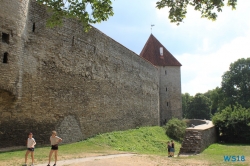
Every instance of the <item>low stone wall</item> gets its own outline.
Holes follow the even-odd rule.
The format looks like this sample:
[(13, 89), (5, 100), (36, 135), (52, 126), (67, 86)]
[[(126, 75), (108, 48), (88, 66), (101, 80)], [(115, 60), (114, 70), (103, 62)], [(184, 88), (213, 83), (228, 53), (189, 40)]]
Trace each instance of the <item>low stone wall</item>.
[[(196, 120), (199, 121), (199, 122), (203, 121), (204, 124), (199, 125), (192, 127), (187, 128), (186, 130), (185, 137), (183, 141), (182, 145), (180, 149), (179, 155), (192, 154), (196, 154), (200, 153), (211, 144), (217, 142), (216, 129), (212, 122), (208, 120)], [(193, 123), (195, 120), (192, 120)]]
[(194, 119), (185, 119), (185, 123), (186, 122), (188, 127), (192, 127), (192, 125), (198, 126), (199, 125), (206, 124), (206, 120)]

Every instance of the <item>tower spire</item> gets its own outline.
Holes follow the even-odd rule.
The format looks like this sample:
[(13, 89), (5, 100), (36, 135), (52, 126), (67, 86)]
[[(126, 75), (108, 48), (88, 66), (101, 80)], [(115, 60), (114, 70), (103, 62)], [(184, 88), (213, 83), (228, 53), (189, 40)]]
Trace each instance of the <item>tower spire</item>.
[(152, 27), (156, 25), (152, 24), (151, 25), (151, 35), (152, 33)]

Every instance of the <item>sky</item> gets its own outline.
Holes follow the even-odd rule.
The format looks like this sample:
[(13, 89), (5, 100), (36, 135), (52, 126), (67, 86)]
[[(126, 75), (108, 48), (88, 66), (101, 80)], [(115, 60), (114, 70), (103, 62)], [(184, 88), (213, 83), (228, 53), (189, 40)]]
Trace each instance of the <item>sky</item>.
[[(188, 8), (188, 12), (184, 21), (178, 26), (174, 23), (170, 23), (168, 16), (168, 8), (158, 9), (156, 7), (157, 0), (113, 0), (114, 16), (110, 17), (107, 21), (92, 25), (127, 48), (139, 55), (150, 35), (152, 33), (177, 60), (182, 64), (181, 69), (181, 79), (182, 93), (188, 93), (193, 96), (197, 93), (203, 93), (221, 86), (222, 76), (229, 68), (230, 64), (241, 58), (246, 58), (250, 57), (250, 0), (239, 0), (235, 11), (225, 5), (222, 12), (218, 13), (218, 17), (216, 21), (212, 21), (201, 17), (200, 13), (196, 11), (191, 7)], [(151, 24), (155, 25), (151, 31)]]

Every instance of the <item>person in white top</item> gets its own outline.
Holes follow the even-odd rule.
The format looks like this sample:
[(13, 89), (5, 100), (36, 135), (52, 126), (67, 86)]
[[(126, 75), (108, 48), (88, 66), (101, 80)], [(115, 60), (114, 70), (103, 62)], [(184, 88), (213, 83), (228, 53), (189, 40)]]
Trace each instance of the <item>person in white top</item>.
[(31, 154), (32, 162), (31, 166), (33, 166), (34, 162), (34, 150), (36, 143), (34, 137), (33, 139), (33, 134), (31, 133), (29, 133), (27, 141), (27, 150), (25, 156), (25, 162), (24, 166), (27, 166), (27, 158), (29, 154), (30, 152)]
[(56, 166), (57, 159), (58, 145), (62, 140), (61, 138), (57, 136), (57, 132), (56, 131), (52, 131), (52, 134), (50, 138), (51, 145), (51, 149), (49, 155), (49, 161), (47, 166), (50, 166), (51, 157), (54, 152), (55, 158), (55, 162), (53, 166)]

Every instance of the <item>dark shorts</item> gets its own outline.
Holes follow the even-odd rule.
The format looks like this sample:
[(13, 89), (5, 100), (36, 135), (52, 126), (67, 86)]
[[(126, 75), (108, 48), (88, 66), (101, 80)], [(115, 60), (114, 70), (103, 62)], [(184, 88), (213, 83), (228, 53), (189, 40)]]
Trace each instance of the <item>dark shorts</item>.
[(34, 148), (27, 148), (27, 150), (33, 152), (34, 150)]
[(168, 152), (170, 152), (170, 148), (168, 148)]
[(170, 152), (175, 152), (175, 150), (176, 149), (172, 148), (171, 147)]
[(51, 148), (51, 150), (58, 150), (58, 145), (52, 145)]

